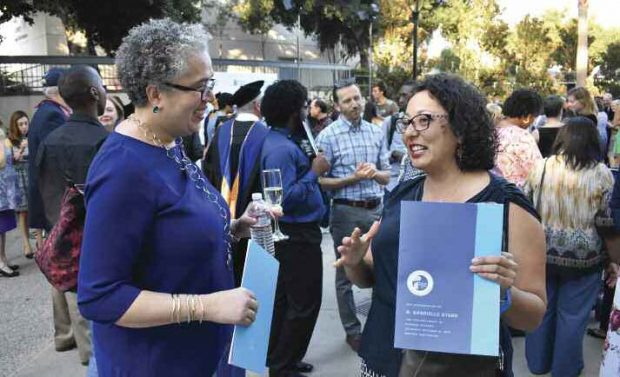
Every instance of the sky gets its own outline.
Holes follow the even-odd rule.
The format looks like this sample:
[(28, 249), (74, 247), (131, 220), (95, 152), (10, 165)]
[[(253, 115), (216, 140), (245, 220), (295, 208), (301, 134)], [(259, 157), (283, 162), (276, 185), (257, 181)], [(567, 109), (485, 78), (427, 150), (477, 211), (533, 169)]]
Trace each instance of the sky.
[[(498, 0), (498, 2), (503, 9), (502, 15), (505, 21), (512, 25), (516, 24), (528, 13), (534, 16), (538, 16), (544, 13), (548, 9), (567, 10), (570, 17), (576, 17), (578, 0)], [(590, 0), (589, 12), (589, 16), (597, 21), (597, 23), (604, 27), (620, 27), (620, 0)]]

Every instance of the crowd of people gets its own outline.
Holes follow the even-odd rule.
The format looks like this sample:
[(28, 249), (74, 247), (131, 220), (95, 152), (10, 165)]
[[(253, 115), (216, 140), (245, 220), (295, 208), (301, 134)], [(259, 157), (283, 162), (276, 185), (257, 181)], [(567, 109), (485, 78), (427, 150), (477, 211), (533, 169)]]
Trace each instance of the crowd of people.
[[(131, 103), (106, 93), (99, 72), (88, 66), (50, 69), (45, 76), (45, 98), (30, 117), (27, 111), (14, 111), (0, 143), (0, 276), (17, 278), (20, 266), (8, 264), (5, 251), (6, 232), (18, 227), (25, 258), (32, 258), (58, 223), (65, 192), (82, 185), (86, 207), (77, 286), (66, 291), (52, 288), (55, 345), (58, 352), (77, 347), (81, 363), (89, 366), (89, 376), (191, 376), (242, 375), (226, 363), (233, 325), (250, 326), (261, 306), (252, 292), (240, 286), (252, 217), (251, 193), (262, 192), (261, 170), (278, 169), (282, 177), (282, 211), (272, 211), (288, 238), (275, 243), (275, 256), (280, 264), (267, 361), (270, 376), (300, 376), (314, 369), (304, 361), (322, 303), (322, 226), (328, 225), (334, 244), (336, 298), (346, 344), (361, 357), (360, 368), (349, 375), (381, 376), (512, 376), (512, 336), (525, 331), (526, 361), (531, 373), (565, 377), (578, 376), (584, 368), (582, 344), (586, 333), (602, 338), (619, 329), (609, 322), (618, 270), (618, 256), (608, 251), (596, 225), (597, 217), (620, 217), (620, 194), (612, 173), (620, 163), (620, 102), (607, 93), (596, 99), (582, 86), (545, 98), (529, 88), (515, 90), (501, 103), (489, 102), (477, 88), (455, 75), (442, 73), (404, 82), (392, 101), (384, 84), (377, 81), (367, 102), (354, 80), (336, 84), (331, 99), (309, 95), (307, 88), (295, 80), (280, 80), (265, 88), (262, 80), (243, 85), (234, 93), (212, 93), (216, 84), (203, 27), (153, 19), (130, 30), (116, 54), (118, 78)], [(478, 258), (464, 268), (500, 286), (500, 357), (489, 357), (394, 349), (395, 310), (401, 201), (504, 204), (502, 255)], [(373, 290), (370, 312), (364, 327), (357, 315), (352, 285)], [(604, 364), (620, 363), (620, 345), (612, 346), (608, 338)], [(586, 329), (592, 308), (596, 307), (601, 328)]]

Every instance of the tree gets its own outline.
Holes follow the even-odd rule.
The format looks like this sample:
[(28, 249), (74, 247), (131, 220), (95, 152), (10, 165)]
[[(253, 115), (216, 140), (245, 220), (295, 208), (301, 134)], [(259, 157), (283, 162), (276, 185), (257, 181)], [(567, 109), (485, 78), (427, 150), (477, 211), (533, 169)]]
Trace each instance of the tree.
[[(383, 81), (388, 82), (394, 81), (395, 85), (394, 89), (398, 89), (402, 83), (397, 78), (408, 77), (404, 73), (412, 74), (413, 52), (413, 28), (411, 4), (411, 0), (380, 0), (381, 15), (378, 19), (377, 36), (376, 40), (373, 44), (373, 57), (377, 70), (377, 74)], [(418, 67), (425, 67), (425, 57), (424, 44), (429, 40), (432, 33), (437, 24), (432, 21), (434, 11), (443, 5), (443, 1), (431, 0), (427, 1), (417, 0), (421, 2), (419, 6), (420, 13), (417, 33), (419, 41), (421, 41), (418, 53)], [(392, 73), (396, 80), (389, 77)]]
[[(490, 68), (494, 59), (493, 54), (486, 49), (494, 44), (500, 47), (506, 42), (500, 39), (505, 36), (505, 28), (499, 20), (500, 8), (495, 0), (456, 0), (447, 2), (445, 6), (439, 7), (429, 20), (431, 29), (441, 28), (441, 34), (452, 44), (451, 50), (460, 60), (458, 73), (474, 83), (479, 83), (479, 74), (482, 68)], [(491, 28), (501, 33), (497, 35), (492, 35), (488, 32)], [(496, 42), (491, 42), (490, 38), (496, 38)]]
[(620, 79), (620, 41), (618, 41), (609, 45), (603, 57), (604, 62), (602, 68), (601, 73), (609, 77)]
[(595, 84), (601, 89), (612, 93), (616, 97), (620, 97), (620, 39), (616, 42), (609, 44), (605, 53), (603, 54), (600, 75), (596, 79)]
[(359, 54), (362, 66), (366, 66), (368, 59), (368, 54), (367, 50), (370, 43), (369, 32), (369, 27), (376, 12), (372, 9), (373, 0), (283, 0), (234, 0), (233, 4), (241, 25), (246, 31), (255, 34), (266, 33), (274, 24), (281, 24), (291, 29), (296, 27), (299, 15), (302, 29), (306, 35), (312, 35), (316, 37), (320, 51), (333, 48), (340, 42), (349, 58)]
[(514, 30), (508, 38), (507, 54), (503, 60), (506, 74), (512, 77), (513, 83), (513, 88), (528, 87), (538, 91), (542, 94), (552, 94), (560, 89), (552, 78), (548, 70), (552, 67), (554, 62), (552, 55), (559, 43), (558, 39), (554, 37), (554, 32), (551, 26), (542, 19), (528, 16), (516, 25)]
[[(131, 28), (152, 18), (169, 17), (175, 21), (194, 22), (200, 21), (200, 1), (194, 0), (135, 0), (131, 1), (117, 0), (65, 0), (61, 2), (56, 0), (0, 0), (1, 22), (16, 16), (21, 16), (26, 21), (32, 24), (34, 13), (39, 12), (45, 12), (60, 18), (69, 32), (84, 31), (88, 41), (88, 52), (94, 55), (95, 45), (100, 45), (109, 55), (113, 55), (124, 37)], [(8, 12), (5, 17), (5, 9)]]

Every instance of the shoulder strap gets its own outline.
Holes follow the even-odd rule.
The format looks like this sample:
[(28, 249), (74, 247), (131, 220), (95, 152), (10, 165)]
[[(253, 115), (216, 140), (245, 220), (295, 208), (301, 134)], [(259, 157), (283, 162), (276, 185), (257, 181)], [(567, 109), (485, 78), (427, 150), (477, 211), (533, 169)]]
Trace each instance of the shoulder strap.
[(537, 198), (535, 205), (536, 206), (536, 210), (540, 213), (540, 206), (541, 196), (543, 189), (543, 185), (546, 172), (546, 166), (548, 159), (545, 159), (544, 162), (543, 169), (540, 182)]
[(510, 201), (506, 200), (504, 204), (503, 213), (503, 229), (502, 246), (501, 250), (506, 252), (508, 251), (509, 241), (509, 213)]

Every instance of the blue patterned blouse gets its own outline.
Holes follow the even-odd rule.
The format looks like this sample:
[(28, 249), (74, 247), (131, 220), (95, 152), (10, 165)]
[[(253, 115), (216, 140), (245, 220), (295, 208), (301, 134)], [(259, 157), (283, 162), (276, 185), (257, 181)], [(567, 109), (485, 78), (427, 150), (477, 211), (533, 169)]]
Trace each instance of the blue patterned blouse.
[(3, 141), (2, 143), (6, 164), (4, 168), (0, 170), (0, 211), (15, 210), (18, 202), (20, 198), (19, 195), (17, 180), (17, 174), (14, 168), (12, 155), (10, 147), (9, 149)]

